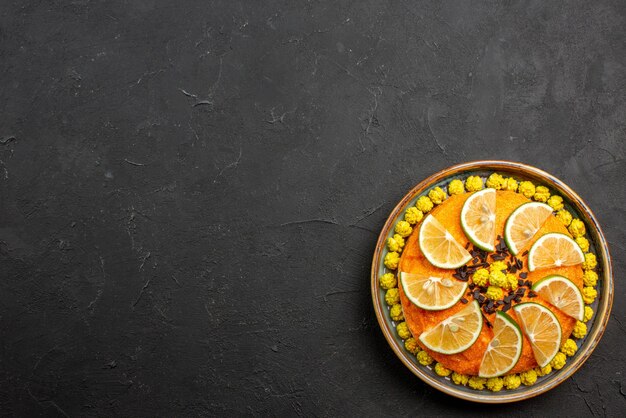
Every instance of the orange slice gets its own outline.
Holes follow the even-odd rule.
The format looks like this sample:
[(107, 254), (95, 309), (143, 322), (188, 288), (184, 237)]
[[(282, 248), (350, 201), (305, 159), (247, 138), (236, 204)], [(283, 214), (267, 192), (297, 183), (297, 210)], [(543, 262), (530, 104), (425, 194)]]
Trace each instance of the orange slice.
[(584, 262), (584, 255), (578, 244), (570, 237), (561, 233), (549, 233), (542, 236), (534, 243), (529, 251), (528, 258), (528, 266), (530, 272), (538, 269), (577, 265)]
[(509, 216), (505, 225), (504, 236), (507, 246), (512, 254), (515, 255), (526, 246), (552, 213), (553, 209), (547, 204), (536, 202), (528, 202), (520, 206), (512, 212)]
[(462, 297), (468, 287), (468, 283), (451, 278), (446, 277), (442, 278), (423, 274), (416, 274), (401, 272), (400, 279), (405, 295), (417, 306), (426, 310), (441, 310), (446, 309), (454, 305)]
[(518, 304), (513, 308), (520, 321), (521, 328), (530, 341), (531, 346), (535, 359), (540, 367), (546, 367), (558, 352), (561, 344), (561, 327), (559, 322), (555, 315), (547, 308), (534, 302), (527, 302)]
[(469, 252), (461, 245), (453, 237), (439, 221), (433, 215), (428, 215), (423, 222), (419, 232), (419, 245), (421, 250), (430, 263), (437, 267), (447, 269), (455, 269), (469, 262), (472, 258)]
[(486, 251), (491, 252), (495, 251), (495, 246), (496, 230), (495, 226), (496, 214), (496, 189), (488, 188), (483, 190), (473, 193), (465, 202), (461, 211), (461, 225), (463, 230), (470, 241), (476, 246)]
[(478, 338), (482, 329), (483, 324), (483, 320), (478, 302), (474, 300), (468, 304), (468, 306), (455, 314), (442, 321), (433, 328), (422, 333), (419, 338), (424, 345), (433, 351), (444, 354), (455, 354), (464, 351), (472, 345)]
[(522, 334), (520, 328), (514, 320), (504, 312), (497, 311), (493, 326), (494, 337), (490, 342), (484, 354), (479, 370), (479, 377), (489, 378), (503, 375), (510, 371), (518, 362), (522, 351)]
[(584, 315), (584, 303), (581, 292), (577, 286), (570, 280), (563, 276), (557, 275), (550, 275), (540, 280), (533, 285), (532, 289), (546, 300), (566, 314), (580, 321), (583, 321)]

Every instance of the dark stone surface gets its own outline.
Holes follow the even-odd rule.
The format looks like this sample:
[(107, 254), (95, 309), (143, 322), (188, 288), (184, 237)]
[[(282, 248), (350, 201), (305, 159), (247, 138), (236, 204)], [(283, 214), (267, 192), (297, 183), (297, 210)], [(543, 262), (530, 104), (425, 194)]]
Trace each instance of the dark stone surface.
[[(490, 414), (620, 415), (626, 409), (625, 316), (625, 238), (626, 7), (624, 1), (521, 2), (309, 2), (45, 1), (9, 1), (0, 3), (0, 413), (17, 416), (187, 416), (208, 415), (342, 416)], [(369, 267), (377, 233), (397, 200), (420, 179), (455, 162), (489, 158), (520, 160), (547, 170), (566, 181), (586, 200), (604, 226), (614, 257), (617, 299), (608, 329), (595, 353), (571, 380), (541, 397), (512, 406), (488, 408), (458, 401), (433, 391), (405, 369), (387, 345), (377, 325), (370, 302)]]

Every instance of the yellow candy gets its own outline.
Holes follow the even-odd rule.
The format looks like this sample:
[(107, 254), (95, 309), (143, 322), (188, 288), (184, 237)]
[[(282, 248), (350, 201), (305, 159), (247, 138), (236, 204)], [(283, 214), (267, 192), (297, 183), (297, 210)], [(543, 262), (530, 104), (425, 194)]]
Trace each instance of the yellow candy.
[(577, 219), (573, 219), (570, 224), (568, 228), (569, 232), (571, 233), (574, 238), (581, 237), (585, 235), (585, 226), (583, 222), (581, 220)]
[(543, 186), (537, 186), (535, 190), (535, 195), (534, 193), (533, 198), (535, 201), (542, 202), (547, 202), (550, 196), (549, 190), (547, 187)]
[(470, 176), (466, 179), (465, 186), (465, 187), (468, 192), (472, 192), (477, 191), (483, 189), (483, 182), (481, 178), (477, 176)]
[(455, 179), (456, 180), (452, 180), (448, 186), (448, 193), (451, 195), (456, 195), (461, 194), (465, 191), (463, 182), (461, 180)]
[(492, 173), (488, 178), (485, 185), (489, 188), (493, 188), (497, 190), (498, 190), (502, 189), (505, 182), (505, 179), (500, 175), (496, 173)]
[(434, 187), (428, 194), (428, 196), (434, 204), (441, 204), (447, 197), (446, 193), (439, 187)]
[(434, 205), (430, 198), (427, 196), (421, 196), (417, 201), (415, 205), (419, 211), (420, 210), (423, 214), (428, 212), (432, 209)]
[(379, 280), (381, 288), (387, 290), (396, 287), (397, 283), (397, 279), (393, 273), (386, 273), (381, 276)]
[(526, 197), (529, 198), (533, 197), (535, 193), (535, 186), (529, 181), (521, 181), (523, 182), (519, 183), (518, 189), (518, 193), (520, 193)]
[(423, 219), (423, 214), (420, 210), (415, 207), (412, 206), (407, 209), (405, 213), (404, 218), (409, 224), (413, 225), (419, 222)]

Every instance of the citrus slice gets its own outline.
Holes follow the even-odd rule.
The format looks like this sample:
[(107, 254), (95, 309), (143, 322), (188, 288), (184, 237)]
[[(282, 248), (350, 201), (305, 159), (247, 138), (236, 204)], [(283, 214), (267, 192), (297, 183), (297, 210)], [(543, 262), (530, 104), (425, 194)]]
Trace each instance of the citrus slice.
[(558, 353), (561, 342), (561, 327), (559, 322), (555, 315), (547, 308), (535, 302), (526, 302), (515, 305), (514, 310), (518, 318), (523, 331), (530, 341), (531, 346), (535, 359), (540, 367), (545, 367), (555, 356)]
[(566, 314), (580, 321), (583, 321), (584, 313), (584, 303), (581, 292), (577, 286), (572, 281), (565, 277), (558, 275), (550, 275), (540, 280), (533, 285), (532, 289), (546, 300)]
[(468, 283), (457, 280), (453, 278), (443, 277), (436, 277), (424, 274), (417, 274), (401, 272), (400, 277), (401, 284), (406, 295), (412, 303), (421, 308), (427, 310), (441, 310), (446, 309), (452, 306), (462, 297), (468, 287)]
[(455, 269), (469, 262), (472, 258), (469, 252), (461, 245), (453, 237), (439, 221), (433, 215), (428, 215), (424, 220), (420, 229), (419, 236), (419, 246), (424, 255), (430, 263), (437, 267), (448, 269)]
[(491, 252), (495, 251), (495, 243), (496, 231), (495, 229), (496, 193), (495, 189), (487, 188), (470, 195), (465, 202), (461, 211), (461, 225), (463, 230), (470, 241), (476, 246), (485, 251)]
[(522, 334), (520, 328), (514, 320), (504, 312), (498, 311), (493, 324), (494, 337), (490, 342), (484, 354), (479, 370), (479, 377), (489, 378), (503, 375), (510, 371), (517, 363), (521, 355), (522, 349)]
[(482, 329), (483, 324), (483, 320), (478, 302), (474, 300), (460, 311), (444, 320), (431, 329), (422, 333), (419, 338), (423, 345), (433, 351), (444, 354), (455, 354), (464, 351), (472, 345), (478, 338)]
[(529, 251), (528, 258), (528, 267), (531, 272), (538, 269), (577, 265), (584, 262), (584, 254), (578, 245), (573, 239), (566, 235), (561, 233), (549, 233), (540, 237), (532, 246)]
[(506, 222), (504, 232), (504, 237), (506, 244), (509, 249), (511, 254), (515, 255), (528, 244), (533, 237), (552, 213), (553, 209), (547, 204), (536, 202), (528, 202), (520, 206), (511, 213)]

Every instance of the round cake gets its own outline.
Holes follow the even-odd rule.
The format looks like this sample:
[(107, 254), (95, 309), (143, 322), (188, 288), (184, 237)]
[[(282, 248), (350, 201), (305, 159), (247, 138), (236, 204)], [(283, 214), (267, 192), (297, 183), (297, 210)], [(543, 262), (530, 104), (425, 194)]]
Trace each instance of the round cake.
[(588, 239), (586, 227), (568, 201), (545, 186), (523, 178), (509, 177), (493, 172), (483, 177), (475, 175), (452, 179), (433, 185), (411, 198), (393, 224), (393, 230), (385, 233), (385, 247), (380, 260), (383, 267), (375, 278), (397, 337), (402, 340), (406, 351), (415, 357), (415, 362), (441, 378), (457, 385), (494, 392), (533, 385), (566, 366), (569, 357), (575, 356), (587, 334), (587, 324), (593, 318), (596, 305), (598, 276), (595, 248)]
[[(515, 268), (515, 274), (525, 285), (517, 287), (527, 289), (517, 303), (532, 301), (547, 307), (556, 315), (562, 330), (562, 344), (568, 339), (577, 320), (568, 316), (539, 296), (529, 297), (530, 286), (544, 277), (557, 274), (569, 278), (582, 290), (583, 286), (582, 276), (583, 270), (578, 266), (556, 267), (529, 272), (527, 268), (528, 247), (519, 249), (517, 259), (523, 268)], [(422, 346), (434, 359), (445, 367), (460, 374), (477, 375), (484, 353), (493, 337), (493, 328), (483, 325), (480, 335), (474, 344), (459, 354), (441, 354)], [(423, 331), (431, 328), (465, 307), (464, 301), (473, 299), (474, 291), (450, 308), (442, 310), (427, 310), (419, 308), (406, 297), (401, 286), (399, 288), (405, 320), (413, 336), (418, 337)], [(455, 270), (437, 268), (429, 262), (420, 249), (418, 242), (420, 224), (408, 238), (402, 253), (398, 270), (402, 272), (417, 273), (458, 280), (454, 277)], [(460, 216), (461, 210), (470, 193), (451, 196), (432, 210), (431, 214), (447, 229), (457, 242), (464, 246), (472, 245), (461, 227)], [(531, 200), (516, 192), (497, 190), (496, 195), (496, 209), (495, 228), (499, 237), (504, 237), (504, 224), (514, 210)], [(529, 340), (524, 334), (521, 357), (510, 373), (518, 373), (538, 367)], [(565, 225), (554, 216), (550, 216), (531, 240), (533, 243), (537, 237), (554, 232), (570, 235)], [(492, 312), (483, 312), (487, 322), (493, 323), (496, 309)], [(488, 253), (485, 262), (492, 264), (498, 253)], [(508, 314), (517, 319), (513, 310), (507, 310)], [(511, 264), (509, 255), (505, 259)]]

